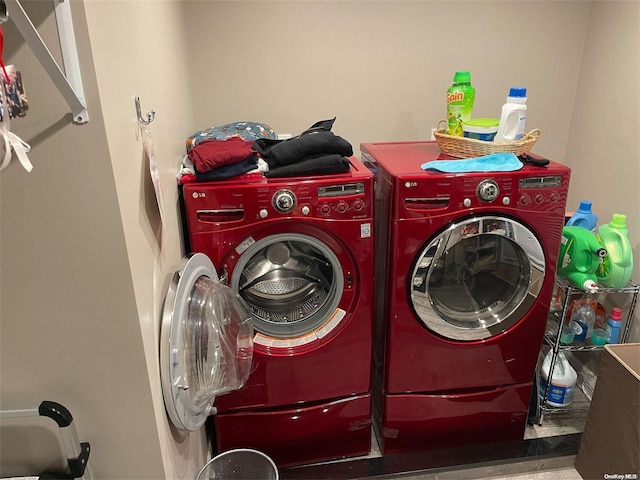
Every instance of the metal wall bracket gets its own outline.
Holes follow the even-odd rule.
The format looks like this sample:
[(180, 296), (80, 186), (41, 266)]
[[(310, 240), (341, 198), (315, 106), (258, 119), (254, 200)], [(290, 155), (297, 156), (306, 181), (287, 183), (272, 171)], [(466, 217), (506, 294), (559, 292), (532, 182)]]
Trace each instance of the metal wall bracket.
[(25, 12), (19, 0), (5, 0), (9, 16), (25, 40), (71, 108), (74, 122), (81, 124), (88, 122), (89, 118), (84, 97), (72, 19), (69, 0), (54, 0), (56, 18), (64, 66), (66, 75), (61, 69)]
[(137, 118), (140, 125), (146, 126), (150, 124), (154, 120), (155, 116), (155, 110), (151, 110), (147, 115), (146, 119), (143, 118), (141, 111), (140, 100), (137, 95), (134, 99), (135, 103)]

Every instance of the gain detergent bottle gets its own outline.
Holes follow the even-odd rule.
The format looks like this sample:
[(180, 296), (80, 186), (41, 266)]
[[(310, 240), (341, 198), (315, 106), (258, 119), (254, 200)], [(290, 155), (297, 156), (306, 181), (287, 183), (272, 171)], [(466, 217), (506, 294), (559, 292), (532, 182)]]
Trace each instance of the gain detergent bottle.
[(607, 255), (607, 251), (601, 244), (593, 233), (585, 228), (574, 226), (565, 226), (562, 231), (561, 241), (557, 269), (557, 273), (559, 277), (568, 279), (571, 284), (577, 287), (588, 291), (597, 288), (597, 283), (596, 271), (602, 262), (603, 258)]
[(464, 123), (471, 119), (475, 97), (475, 88), (471, 86), (470, 71), (459, 71), (455, 73), (452, 86), (447, 91), (447, 127), (445, 133), (449, 135), (464, 136), (463, 127)]

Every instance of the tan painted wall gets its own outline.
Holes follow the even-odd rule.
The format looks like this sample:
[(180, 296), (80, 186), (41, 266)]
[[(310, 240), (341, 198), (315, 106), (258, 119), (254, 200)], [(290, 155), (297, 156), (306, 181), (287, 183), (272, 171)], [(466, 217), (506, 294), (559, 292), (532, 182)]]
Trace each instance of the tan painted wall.
[[(601, 223), (608, 223), (613, 213), (627, 214), (627, 221), (634, 257), (634, 280), (640, 283), (640, 177), (640, 39), (640, 3), (636, 1), (599, 1), (592, 4), (588, 30), (589, 34), (586, 39), (575, 104), (571, 122), (565, 163), (573, 169), (569, 199), (569, 207), (576, 209), (581, 199), (591, 200)], [(634, 327), (631, 332), (630, 341), (640, 342), (640, 308), (636, 308)]]
[(195, 115), (199, 127), (246, 119), (264, 121), (281, 133), (299, 133), (317, 120), (337, 116), (334, 130), (358, 148), (361, 142), (429, 139), (431, 129), (446, 115), (445, 94), (456, 70), (469, 69), (476, 92), (475, 116), (498, 116), (511, 86), (522, 85), (528, 88), (527, 130), (540, 127), (542, 133), (537, 150), (557, 160), (564, 156), (589, 15), (589, 2), (489, 1), (318, 1), (224, 2), (187, 2), (187, 34), (194, 74), (189, 77), (191, 89), (197, 96)]
[[(522, 84), (529, 88), (528, 127), (543, 130), (536, 151), (574, 167), (570, 198), (574, 204), (593, 190), (587, 167), (599, 167), (606, 152), (594, 135), (585, 144), (583, 132), (596, 125), (612, 125), (611, 101), (601, 101), (604, 89), (625, 79), (605, 76), (605, 70), (629, 72), (625, 85), (637, 88), (638, 65), (617, 52), (621, 39), (638, 39), (637, 2), (360, 2), (105, 1), (72, 2), (90, 121), (87, 125), (72, 125), (66, 104), (10, 24), (5, 27), (5, 60), (18, 64), (24, 74), (32, 107), (26, 119), (13, 121), (15, 131), (32, 145), (33, 172), (27, 175), (16, 163), (0, 174), (0, 233), (1, 409), (12, 408), (47, 397), (67, 404), (76, 417), (81, 438), (93, 444), (92, 465), (96, 478), (192, 478), (204, 459), (202, 435), (178, 436), (167, 424), (158, 380), (157, 339), (162, 298), (174, 263), (181, 257), (174, 177), (186, 137), (195, 130), (235, 120), (265, 121), (281, 133), (297, 133), (319, 119), (337, 116), (334, 130), (358, 148), (359, 142), (428, 139), (430, 130), (444, 115), (444, 94), (456, 69), (470, 69), (477, 90), (476, 113), (483, 116), (497, 115), (510, 85)], [(140, 95), (143, 112), (158, 111), (151, 132), (161, 175), (167, 221), (162, 235), (146, 158), (135, 119), (133, 96)], [(638, 199), (617, 192), (636, 192), (639, 178), (636, 134), (619, 137), (616, 159), (635, 151), (635, 171), (632, 154), (617, 187), (591, 199), (613, 211), (622, 200), (629, 204), (629, 218), (638, 217)], [(47, 43), (55, 44), (55, 25), (48, 2), (24, 1)], [(637, 132), (637, 117), (628, 116), (629, 132)]]
[[(184, 140), (195, 130), (192, 119), (193, 100), (184, 80), (189, 76), (182, 16), (183, 1), (85, 1), (90, 41), (96, 57), (95, 66), (119, 203), (148, 369), (155, 416), (166, 475), (170, 478), (194, 478), (205, 461), (206, 444), (203, 431), (187, 435), (180, 434), (169, 425), (165, 411), (159, 380), (159, 326), (164, 296), (175, 267), (183, 254), (179, 232), (176, 174), (185, 151)], [(138, 95), (140, 99), (143, 118), (153, 109), (157, 112), (149, 129), (159, 173), (165, 222), (163, 229), (149, 170), (149, 159), (146, 155), (142, 135), (135, 114), (134, 99)]]
[[(96, 478), (164, 478), (163, 463), (144, 347), (132, 275), (110, 150), (82, 3), (72, 3), (80, 61), (90, 120), (86, 125), (73, 125), (69, 107), (11, 23), (5, 25), (5, 59), (21, 69), (31, 106), (25, 119), (11, 121), (12, 129), (33, 147), (29, 155), (35, 169), (27, 174), (16, 160), (0, 174), (0, 261), (1, 300), (0, 399), (2, 410), (36, 407), (43, 400), (55, 400), (66, 406), (73, 413), (80, 439), (91, 444), (90, 466)], [(24, 468), (23, 474), (36, 473), (49, 459), (38, 443), (42, 436), (37, 429), (31, 436), (9, 421), (2, 430), (2, 476), (15, 474), (10, 468)], [(22, 2), (44, 40), (60, 62), (56, 25), (51, 2)], [(45, 438), (59, 444), (56, 428)], [(132, 197), (137, 207), (141, 190)], [(45, 429), (54, 423), (47, 420), (40, 428)]]

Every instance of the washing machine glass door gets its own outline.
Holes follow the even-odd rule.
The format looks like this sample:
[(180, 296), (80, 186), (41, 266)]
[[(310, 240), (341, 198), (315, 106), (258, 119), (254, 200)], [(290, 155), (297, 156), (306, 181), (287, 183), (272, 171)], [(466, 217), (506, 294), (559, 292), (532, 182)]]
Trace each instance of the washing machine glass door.
[(411, 301), (418, 318), (431, 330), (447, 338), (468, 341), (483, 339), (499, 334), (518, 322), (533, 304), (542, 286), (545, 273), (545, 261), (541, 244), (532, 232), (522, 224), (511, 219), (497, 216), (484, 216), (457, 222), (431, 240), (418, 256), (410, 278)]
[(268, 236), (253, 243), (242, 255), (235, 266), (230, 285), (245, 301), (250, 307), (254, 326), (257, 331), (270, 337), (279, 338), (299, 337), (313, 331), (326, 322), (334, 313), (342, 297), (344, 280), (342, 267), (336, 255), (327, 244), (319, 239), (305, 234), (289, 233)]
[(239, 297), (228, 287), (219, 282), (214, 266), (206, 255), (199, 253), (183, 261), (172, 279), (165, 301), (161, 328), (160, 369), (163, 394), (167, 412), (173, 424), (180, 430), (195, 430), (203, 425), (208, 415), (215, 413), (213, 405), (216, 396), (242, 387), (248, 378), (253, 354), (253, 332), (249, 313)]

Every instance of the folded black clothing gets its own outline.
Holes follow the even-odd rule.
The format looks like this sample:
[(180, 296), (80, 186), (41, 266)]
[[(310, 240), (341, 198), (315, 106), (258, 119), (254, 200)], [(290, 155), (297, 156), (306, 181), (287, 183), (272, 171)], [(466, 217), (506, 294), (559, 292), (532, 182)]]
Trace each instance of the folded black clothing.
[(319, 155), (338, 154), (344, 156), (353, 156), (353, 148), (349, 142), (331, 132), (336, 117), (331, 119), (323, 120), (317, 122), (297, 136), (286, 140), (275, 140), (263, 138), (258, 139), (251, 145), (270, 166), (275, 168), (304, 160), (310, 157)]
[[(266, 158), (270, 149), (276, 145), (284, 142), (286, 140), (281, 140), (266, 138), (260, 138), (253, 142), (252, 148), (256, 151), (261, 154), (262, 158)], [(311, 133), (323, 131), (330, 131), (337, 117), (332, 118), (334, 119), (322, 120), (317, 122), (300, 134), (287, 140), (292, 140)]]
[(252, 146), (265, 160), (272, 167), (276, 167), (288, 165), (302, 160), (314, 155), (327, 154), (336, 154), (347, 157), (353, 155), (353, 150), (352, 146), (349, 142), (329, 131), (314, 131), (295, 138), (288, 139), (274, 144), (270, 144), (273, 140), (260, 139), (255, 141)]
[(344, 173), (350, 171), (350, 163), (348, 159), (341, 155), (337, 154), (330, 154), (328, 155), (320, 155), (308, 158), (292, 164), (269, 169), (264, 175), (269, 178), (284, 177), (305, 176)]
[(333, 125), (337, 117), (331, 118), (333, 119), (322, 120), (315, 123), (308, 129), (301, 133), (300, 135), (302, 135), (316, 131), (331, 131)]
[(232, 178), (248, 172), (257, 168), (257, 164), (258, 158), (256, 154), (254, 154), (241, 161), (236, 163), (226, 165), (201, 173), (196, 170), (195, 174), (197, 181), (207, 181), (222, 180)]

